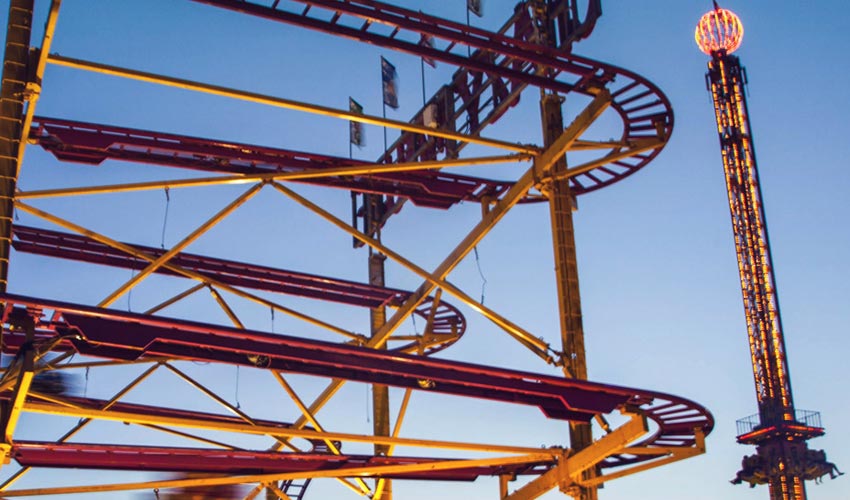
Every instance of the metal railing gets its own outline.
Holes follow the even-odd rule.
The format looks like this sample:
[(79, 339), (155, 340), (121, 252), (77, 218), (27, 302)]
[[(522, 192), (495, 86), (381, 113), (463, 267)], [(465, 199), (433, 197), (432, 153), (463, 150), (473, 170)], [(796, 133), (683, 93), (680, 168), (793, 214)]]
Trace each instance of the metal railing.
[[(822, 428), (820, 412), (807, 410), (795, 410), (794, 422), (810, 427)], [(737, 428), (737, 432), (739, 436), (752, 432), (761, 426), (760, 418), (760, 414), (755, 414), (736, 421)]]

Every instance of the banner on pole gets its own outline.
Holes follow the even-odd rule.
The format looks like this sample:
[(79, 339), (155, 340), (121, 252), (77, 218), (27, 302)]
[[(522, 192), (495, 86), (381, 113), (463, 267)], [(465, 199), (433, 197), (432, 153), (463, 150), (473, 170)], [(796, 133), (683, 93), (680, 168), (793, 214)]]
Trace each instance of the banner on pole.
[[(434, 45), (433, 36), (426, 34), (422, 34), (419, 43), (421, 45), (433, 49)], [(422, 61), (427, 64), (433, 68), (436, 68), (436, 63), (435, 59), (426, 56), (422, 56)]]
[(467, 6), (468, 10), (474, 14), (479, 17), (483, 17), (483, 9), (482, 0), (467, 0)]
[[(361, 148), (365, 143), (365, 138), (363, 132), (363, 123), (355, 121), (350, 121), (350, 143)], [(349, 111), (354, 114), (363, 114), (363, 107), (356, 101), (353, 98), (349, 97)]]
[(399, 108), (397, 90), (397, 75), (395, 66), (390, 63), (382, 56), (381, 59), (382, 83), (383, 103), (391, 108), (395, 109)]

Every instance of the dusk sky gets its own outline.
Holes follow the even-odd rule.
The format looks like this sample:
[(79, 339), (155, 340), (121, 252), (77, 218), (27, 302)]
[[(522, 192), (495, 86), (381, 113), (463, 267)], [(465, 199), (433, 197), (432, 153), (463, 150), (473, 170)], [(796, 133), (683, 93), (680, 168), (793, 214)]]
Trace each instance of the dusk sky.
[[(603, 0), (603, 13), (592, 36), (574, 46), (574, 53), (628, 69), (655, 83), (670, 99), (676, 116), (672, 139), (654, 162), (624, 181), (580, 197), (575, 219), (589, 380), (680, 395), (706, 406), (716, 418), (706, 454), (605, 484), (600, 499), (765, 499), (768, 489), (728, 484), (751, 448), (736, 444), (736, 420), (758, 412), (714, 114), (704, 78), (708, 57), (699, 51), (692, 36), (699, 17), (712, 7), (710, 0)], [(821, 412), (826, 435), (808, 442), (844, 470), (850, 469), (850, 433), (845, 425), (850, 409), (845, 384), (850, 378), (850, 269), (849, 100), (847, 96), (850, 4), (844, 1), (794, 2), (731, 0), (719, 4), (737, 13), (746, 28), (739, 55), (749, 77), (749, 105), (796, 408)], [(387, 118), (406, 121), (423, 105), (420, 60), (413, 56), (230, 12), (186, 0), (64, 0), (52, 50), (61, 55), (342, 109), (353, 96), (370, 115), (381, 115), (380, 56), (394, 63), (399, 75), (399, 110), (387, 109)], [(348, 122), (49, 65), (37, 111), (40, 115), (341, 156), (349, 155)], [(478, 246), (478, 264), (471, 254), (448, 279), (459, 288), (551, 344), (560, 344), (548, 207), (544, 204), (517, 206)], [(189, 252), (366, 282), (366, 249), (351, 249), (351, 238), (268, 187), (218, 227), (189, 247)], [(164, 191), (37, 200), (31, 204), (119, 240), (157, 247), (173, 245), (248, 187), (230, 186)], [(568, 446), (566, 423), (546, 419), (537, 409), (415, 393), (401, 436), (535, 446)], [(9, 287), (11, 293), (93, 305), (130, 277), (129, 271), (12, 252)], [(408, 205), (385, 226), (383, 243), (431, 271), (479, 220), (481, 206), (468, 202), (444, 211)], [(34, 145), (27, 148), (19, 185), (21, 191), (198, 176), (192, 172), (111, 161), (96, 167), (60, 162)], [(224, 398), (259, 417), (292, 422), (299, 414), (283, 392), (267, 393), (271, 377), (259, 370), (185, 363), (186, 370), (210, 384)], [(449, 298), (469, 321), (465, 337), (438, 357), (555, 375), (559, 374), (472, 310)], [(370, 433), (368, 386), (351, 383), (318, 416), (328, 430)], [(519, 104), (481, 135), (511, 142), (541, 144), (537, 88), (527, 88)], [(474, 483), (393, 482), (397, 500), (497, 498), (498, 480), (483, 477)], [(326, 332), (256, 306), (242, 306), (247, 328), (329, 339)], [(139, 312), (190, 286), (175, 278), (153, 277), (112, 307)], [(97, 477), (108, 483), (154, 479), (152, 474), (100, 474), (34, 471), (14, 487), (61, 486)], [(77, 394), (108, 399), (138, 372), (95, 370), (77, 374)], [(279, 301), (367, 333), (368, 311), (278, 296)], [(149, 443), (160, 435), (119, 424), (96, 424), (79, 436), (78, 441)], [(195, 297), (162, 313), (169, 316), (227, 325), (227, 318), (208, 295)], [(164, 376), (139, 389), (138, 401), (166, 406), (198, 396)], [(58, 439), (77, 419), (24, 415), (18, 439)], [(287, 184), (345, 221), (350, 219), (350, 195), (344, 190)], [(393, 3), (465, 23), (464, 0), (397, 0)], [(511, 15), (515, 0), (484, 0), (484, 18), (472, 17), (473, 25), (495, 30)], [(838, 500), (850, 497), (850, 476), (808, 485), (809, 499)], [(453, 172), (514, 181), (528, 163), (458, 169)], [(373, 161), (383, 152), (381, 128), (366, 126), (366, 146), (353, 150), (356, 158)], [(358, 498), (334, 480), (314, 482), (308, 499)], [(413, 291), (422, 280), (387, 260), (387, 286)], [(441, 64), (423, 69), (427, 96), (449, 80), (456, 67)], [(620, 134), (618, 120), (604, 118), (587, 134), (602, 141)], [(38, 0), (33, 44), (39, 45), (49, 1)], [(119, 494), (50, 496), (54, 498), (153, 498), (153, 492)], [(293, 377), (308, 400), (325, 385), (306, 377)], [(568, 119), (588, 102), (568, 95), (564, 107)], [(59, 229), (21, 212), (19, 224)], [(498, 150), (469, 146), (462, 156), (502, 154)], [(270, 442), (257, 439), (239, 444), (263, 450)], [(0, 469), (2, 480), (18, 469), (15, 462)], [(199, 398), (203, 411), (219, 411)], [(394, 410), (402, 392), (391, 391)], [(542, 498), (566, 498), (553, 491)]]

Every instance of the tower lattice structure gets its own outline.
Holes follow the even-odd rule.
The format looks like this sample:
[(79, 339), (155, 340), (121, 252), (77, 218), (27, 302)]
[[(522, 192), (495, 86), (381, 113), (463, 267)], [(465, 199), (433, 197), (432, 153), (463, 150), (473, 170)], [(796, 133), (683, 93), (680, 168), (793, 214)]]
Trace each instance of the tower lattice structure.
[(835, 466), (827, 462), (823, 451), (808, 450), (806, 441), (824, 434), (818, 412), (795, 410), (766, 221), (745, 91), (746, 73), (737, 56), (731, 54), (740, 44), (744, 30), (735, 14), (718, 7), (715, 2), (715, 9), (704, 16), (697, 29), (696, 38), (701, 49), (711, 56), (705, 80), (712, 96), (718, 130), (736, 252), (759, 414), (738, 421), (738, 443), (756, 445), (756, 455), (743, 457), (742, 467), (733, 483), (769, 484), (771, 500), (806, 499), (805, 480), (818, 478), (827, 473), (834, 476)]

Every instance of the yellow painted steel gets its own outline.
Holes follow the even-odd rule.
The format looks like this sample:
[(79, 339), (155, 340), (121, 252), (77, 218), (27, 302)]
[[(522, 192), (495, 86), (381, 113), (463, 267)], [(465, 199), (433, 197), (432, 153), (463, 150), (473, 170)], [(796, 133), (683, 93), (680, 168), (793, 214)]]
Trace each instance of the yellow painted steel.
[[(234, 406), (219, 396), (199, 382), (169, 363), (165, 363), (166, 368), (198, 390), (209, 397), (232, 413), (239, 417), (249, 425), (256, 426), (256, 421), (238, 408)], [(359, 488), (340, 478), (341, 482), (352, 489), (359, 494), (369, 493), (369, 489), (362, 480), (358, 480)], [(290, 443), (288, 439), (278, 436), (269, 436), (274, 439), (281, 445), (285, 446), (297, 452), (302, 450)], [(330, 448), (335, 454), (340, 455), (339, 451), (330, 440), (326, 440)], [(320, 431), (322, 431), (321, 427), (315, 422), (316, 428)]]
[(544, 359), (550, 359), (547, 353), (548, 345), (544, 342), (492, 310), (482, 305), (474, 299), (450, 283), (426, 271), (374, 239), (367, 236), (340, 219), (293, 191), (275, 182), (273, 186), (284, 194), (306, 207), (360, 241), (390, 258), (428, 282), (434, 288), (439, 287), (465, 303), (469, 307), (478, 312), (499, 326)]
[[(523, 175), (487, 213), (483, 215), (482, 220), (455, 248), (438, 268), (440, 279), (445, 278), (451, 271), (472, 249), (499, 220), (522, 198), (538, 179), (538, 172), (550, 169), (553, 164), (590, 125), (590, 116), (601, 113), (610, 103), (610, 95), (606, 92), (600, 92), (562, 135), (572, 139), (557, 142), (549, 148), (554, 151), (549, 155), (548, 164), (538, 164), (539, 158), (535, 158), (535, 165), (526, 171)], [(427, 282), (421, 285), (410, 299), (403, 304), (390, 320), (368, 343), (367, 347), (381, 346), (413, 311), (422, 300), (433, 291), (433, 285)], [(340, 379), (333, 379), (326, 388), (311, 404), (310, 409), (314, 413), (324, 406), (346, 382)], [(293, 425), (300, 428), (305, 424), (306, 419), (302, 418)], [(276, 445), (271, 449), (276, 449)]]
[[(681, 460), (705, 453), (705, 437), (703, 432), (700, 428), (696, 428), (695, 431), (696, 442), (694, 447), (688, 448), (673, 448), (670, 456), (656, 460), (646, 462), (610, 473), (583, 483), (589, 486), (598, 485), (616, 479)], [(628, 447), (623, 450), (624, 453), (634, 453), (636, 448)], [(642, 454), (650, 454), (654, 448), (645, 448), (646, 452)]]
[(38, 51), (34, 80), (28, 81), (26, 87), (26, 97), (27, 105), (21, 131), (21, 137), (18, 146), (16, 179), (20, 171), (24, 157), (28, 137), (38, 101), (41, 91), (41, 84), (44, 74), (48, 57), (56, 27), (62, 0), (52, 0), (44, 30), (41, 47)]
[(231, 321), (237, 328), (244, 329), (244, 325), (239, 319), (237, 315), (221, 295), (214, 287), (208, 286), (210, 293)]
[[(576, 485), (589, 486), (597, 486), (581, 480), (582, 473), (593, 468), (607, 457), (620, 452), (631, 442), (646, 434), (648, 429), (645, 417), (638, 414), (631, 414), (628, 421), (610, 433), (602, 437), (585, 448), (573, 454), (565, 451), (561, 458), (560, 463), (545, 473), (514, 492), (504, 497), (503, 500), (530, 500), (538, 497), (557, 487), (563, 492), (567, 492)], [(599, 483), (604, 482), (605, 478), (599, 476)]]
[[(413, 390), (408, 388), (405, 391), (392, 434), (392, 437), (398, 437), (404, 417), (405, 417), (408, 404)], [(381, 478), (376, 483), (375, 491), (372, 500), (381, 500), (386, 484), (386, 479)], [(386, 456), (392, 456), (396, 445), (391, 445), (387, 447)]]
[(23, 408), (24, 412), (43, 414), (145, 424), (166, 425), (207, 430), (260, 435), (298, 437), (308, 439), (328, 439), (364, 443), (430, 448), (496, 453), (530, 454), (552, 456), (559, 452), (525, 447), (474, 443), (364, 435), (346, 433), (322, 432), (286, 427), (238, 424), (225, 422), (211, 422), (199, 419), (135, 414), (129, 412), (107, 411), (85, 408), (65, 407), (35, 402), (27, 402)]
[(332, 478), (342, 476), (376, 477), (432, 471), (446, 471), (469, 468), (534, 463), (550, 459), (550, 455), (537, 453), (524, 455), (482, 459), (465, 459), (413, 464), (352, 468), (340, 470), (323, 470), (295, 473), (213, 477), (159, 481), (51, 488), (39, 488), (4, 491), (4, 497), (15, 497), (80, 493), (94, 493), (135, 490), (151, 490), (155, 488), (168, 488), (236, 484), (309, 478)]
[(197, 284), (192, 287), (145, 311), (143, 314), (147, 315), (151, 315), (180, 301), (185, 298), (206, 287), (207, 287), (207, 284), (202, 282)]
[[(107, 410), (113, 406), (126, 394), (140, 383), (146, 379), (158, 369), (161, 363), (156, 363), (134, 379), (117, 393), (108, 401), (104, 405), (101, 409)], [(63, 443), (70, 439), (91, 422), (91, 419), (83, 418), (76, 425), (57, 440), (57, 443)], [(32, 468), (26, 466), (21, 468), (0, 485), (0, 491), (3, 491), (13, 484)]]
[[(272, 374), (278, 382), (285, 390), (298, 407), (302, 414), (315, 429), (321, 432), (325, 432), (315, 417), (309, 410), (291, 386), (279, 372), (273, 370)], [(355, 478), (357, 485), (352, 485), (346, 480), (340, 479), (345, 485), (349, 487), (357, 493), (363, 495), (370, 495), (372, 492), (366, 483), (361, 478)], [(341, 451), (331, 439), (325, 439), (324, 441), (332, 453), (337, 456), (341, 455)], [(283, 444), (291, 446), (287, 441)]]
[[(272, 371), (273, 376), (284, 389), (302, 413), (302, 414), (315, 429), (320, 432), (325, 432), (323, 427), (309, 410), (291, 386), (280, 373), (276, 371)], [(325, 439), (328, 449), (335, 455), (340, 455), (341, 451), (331, 439)]]
[(450, 160), (398, 163), (392, 164), (372, 164), (343, 167), (309, 169), (304, 171), (238, 175), (232, 175), (175, 180), (168, 180), (134, 183), (27, 191), (16, 192), (16, 199), (26, 199), (135, 192), (153, 190), (228, 185), (240, 185), (254, 182), (273, 181), (288, 181), (345, 176), (367, 175), (468, 166), (493, 165), (526, 161), (534, 157), (530, 154), (511, 154), (513, 155), (490, 156)]
[(11, 403), (9, 406), (9, 414), (4, 416), (5, 423), (4, 428), (4, 445), (11, 445), (13, 440), (13, 435), (24, 406), (24, 403), (34, 376), (32, 365), (31, 350), (29, 361), (25, 361), (29, 366), (23, 368), (18, 376), (17, 383), (11, 398)]
[(647, 140), (635, 141), (635, 143), (628, 146), (628, 149), (624, 150), (617, 149), (599, 159), (590, 161), (573, 167), (568, 167), (564, 172), (553, 175), (552, 179), (556, 180), (574, 177), (574, 176), (589, 172), (601, 166), (628, 158), (644, 152), (659, 148), (663, 146), (665, 142), (661, 140), (652, 138)]
[(216, 225), (249, 200), (261, 190), (264, 184), (257, 184), (246, 191), (214, 215), (173, 247), (155, 259), (146, 267), (135, 275), (123, 285), (99, 303), (97, 307), (107, 307), (112, 304), (125, 293), (130, 290), (165, 264), (172, 258)]
[[(201, 274), (170, 263), (164, 263), (163, 267), (205, 284), (209, 284), (238, 296), (292, 316), (311, 324), (355, 340), (363, 339), (361, 335), (354, 333), (283, 306), (274, 302), (231, 286)], [(152, 262), (156, 260), (153, 256), (141, 252), (130, 246), (117, 241), (24, 203), (17, 201), (15, 205), (19, 209), (77, 233), (87, 236), (99, 242), (122, 251), (132, 256)]]
[(468, 135), (395, 120), (312, 104), (192, 81), (123, 68), (51, 54), (48, 58), (49, 63), (62, 66), (163, 85), (251, 102), (357, 122), (418, 133), (429, 136), (438, 137), (487, 146), (523, 153), (533, 154), (539, 151), (537, 147)]

